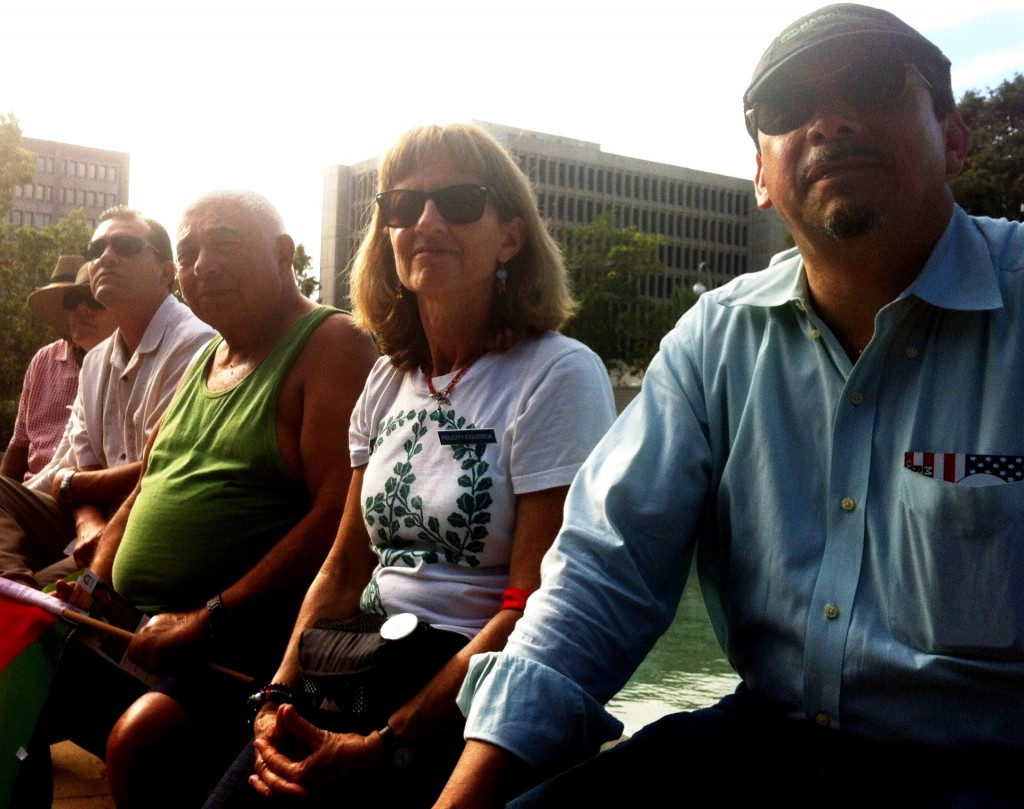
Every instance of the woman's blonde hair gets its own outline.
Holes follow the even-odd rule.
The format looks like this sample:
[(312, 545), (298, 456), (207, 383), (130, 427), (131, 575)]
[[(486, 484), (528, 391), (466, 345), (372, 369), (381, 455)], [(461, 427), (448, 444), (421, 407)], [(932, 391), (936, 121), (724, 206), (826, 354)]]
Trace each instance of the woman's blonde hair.
[[(444, 126), (428, 125), (405, 132), (383, 157), (379, 168), (379, 189), (384, 192), (439, 155), (477, 175), (490, 190), (501, 222), (521, 217), (523, 242), (521, 249), (505, 265), (507, 276), (505, 294), (493, 296), (487, 350), (505, 351), (523, 338), (558, 329), (572, 313), (574, 308), (561, 252), (540, 218), (532, 185), (507, 152), (488, 132), (476, 124), (463, 123)], [(377, 205), (355, 258), (351, 275), (350, 294), (356, 324), (375, 335), (380, 350), (389, 356), (395, 366), (409, 371), (429, 362), (429, 351), (414, 294), (406, 289), (398, 298), (399, 282), (388, 230), (381, 219)]]

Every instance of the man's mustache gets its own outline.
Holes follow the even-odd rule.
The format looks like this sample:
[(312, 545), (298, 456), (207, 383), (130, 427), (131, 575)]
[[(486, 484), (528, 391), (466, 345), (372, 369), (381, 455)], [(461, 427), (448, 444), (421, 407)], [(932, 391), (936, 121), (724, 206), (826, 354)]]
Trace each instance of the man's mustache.
[(852, 159), (862, 159), (887, 165), (889, 161), (883, 151), (874, 147), (852, 140), (841, 140), (819, 148), (806, 158), (802, 167), (802, 176), (807, 177), (812, 176), (827, 168), (832, 164)]

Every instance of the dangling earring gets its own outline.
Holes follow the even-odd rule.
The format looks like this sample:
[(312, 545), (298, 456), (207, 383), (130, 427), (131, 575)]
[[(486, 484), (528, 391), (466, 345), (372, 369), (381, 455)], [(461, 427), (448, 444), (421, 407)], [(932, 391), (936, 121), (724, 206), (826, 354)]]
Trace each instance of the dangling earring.
[(496, 272), (497, 286), (497, 294), (500, 296), (505, 294), (507, 287), (506, 282), (508, 274), (503, 265), (500, 264)]
[(395, 290), (395, 300), (402, 300), (404, 297), (404, 288), (400, 283)]

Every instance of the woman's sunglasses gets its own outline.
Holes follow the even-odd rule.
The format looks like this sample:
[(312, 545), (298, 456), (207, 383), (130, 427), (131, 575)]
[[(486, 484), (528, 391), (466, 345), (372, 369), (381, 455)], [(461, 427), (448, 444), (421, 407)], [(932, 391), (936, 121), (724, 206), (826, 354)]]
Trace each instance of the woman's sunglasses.
[(63, 309), (68, 312), (72, 312), (76, 310), (80, 304), (84, 304), (89, 308), (95, 310), (100, 310), (104, 309), (103, 304), (99, 303), (92, 295), (86, 292), (76, 290), (67, 292), (64, 297), (62, 303)]
[(427, 201), (432, 200), (443, 218), (450, 224), (458, 225), (469, 224), (479, 220), (485, 210), (487, 197), (491, 191), (488, 186), (473, 184), (459, 184), (427, 192), (402, 189), (388, 191), (377, 194), (376, 199), (385, 227), (404, 228), (414, 226), (423, 213)]
[(163, 257), (160, 251), (145, 240), (138, 237), (127, 235), (120, 235), (107, 238), (96, 239), (90, 242), (83, 254), (86, 260), (95, 260), (102, 256), (108, 246), (118, 255), (122, 257), (132, 257), (141, 252), (145, 247), (154, 251), (158, 257)]
[(893, 106), (907, 93), (914, 79), (918, 77), (929, 90), (932, 86), (915, 65), (896, 60), (879, 60), (875, 58), (856, 62), (837, 76), (820, 84), (798, 84), (792, 85), (775, 94), (754, 102), (746, 114), (751, 135), (759, 131), (770, 136), (782, 135), (800, 127), (813, 116), (823, 92), (862, 112)]

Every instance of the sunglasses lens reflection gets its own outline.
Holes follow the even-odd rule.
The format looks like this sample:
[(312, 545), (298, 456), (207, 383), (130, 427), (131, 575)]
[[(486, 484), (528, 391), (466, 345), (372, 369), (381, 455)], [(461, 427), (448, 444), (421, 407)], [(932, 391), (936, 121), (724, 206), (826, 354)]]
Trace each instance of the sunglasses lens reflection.
[(860, 71), (852, 71), (845, 76), (841, 88), (841, 95), (849, 103), (861, 109), (889, 105), (900, 98), (907, 86), (907, 76), (906, 67), (901, 63), (872, 70), (863, 65)]
[(389, 205), (384, 210), (384, 215), (390, 225), (398, 227), (409, 227), (417, 221), (425, 206), (426, 200), (426, 195), (420, 192), (410, 191), (394, 191), (389, 197)]
[(797, 129), (813, 115), (818, 98), (827, 87), (830, 96), (861, 111), (867, 111), (892, 105), (900, 99), (908, 88), (912, 67), (900, 61), (869, 60), (856, 63), (827, 85), (819, 88), (809, 85), (798, 85), (788, 88), (774, 97), (767, 98), (753, 105), (753, 121), (757, 129), (767, 135), (780, 135)]
[(488, 190), (485, 186), (467, 184), (451, 186), (430, 192), (399, 189), (381, 193), (376, 197), (384, 223), (389, 227), (411, 227), (418, 221), (424, 210), (427, 200), (433, 200), (440, 214), (448, 223), (459, 225), (475, 222), (481, 217), (485, 209)]
[(84, 257), (88, 260), (98, 259), (105, 251), (109, 245), (117, 255), (124, 257), (131, 257), (139, 253), (147, 244), (143, 239), (128, 235), (121, 235), (108, 238), (98, 239), (90, 242), (84, 253)]
[(65, 295), (62, 304), (64, 309), (69, 312), (75, 311), (79, 305), (84, 304), (90, 309), (99, 310), (104, 308), (92, 295), (84, 292), (70, 292)]
[(480, 186), (463, 185), (449, 187), (436, 193), (434, 198), (443, 217), (452, 224), (467, 224), (478, 220), (482, 215), (485, 207), (487, 190)]

